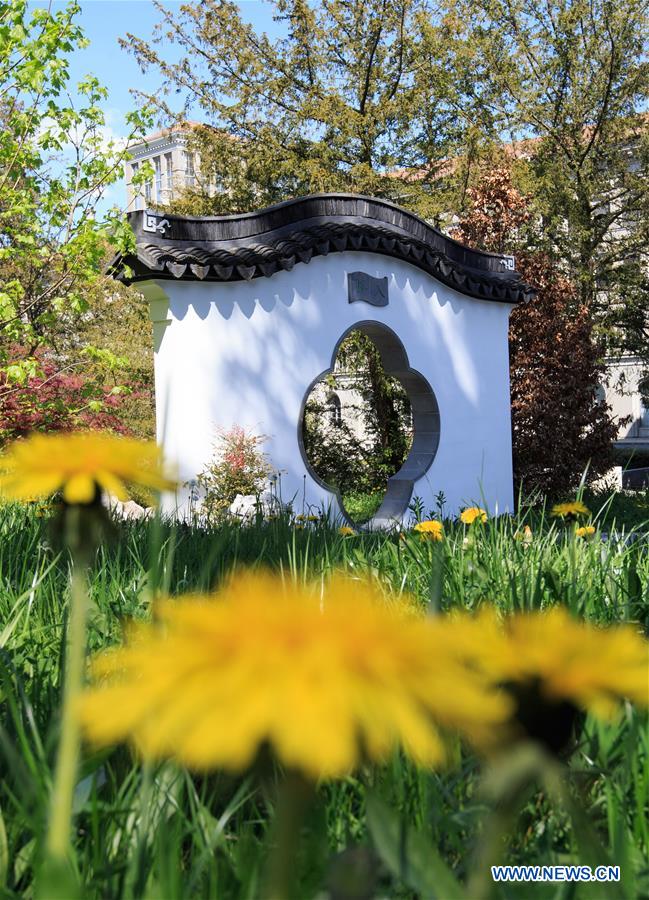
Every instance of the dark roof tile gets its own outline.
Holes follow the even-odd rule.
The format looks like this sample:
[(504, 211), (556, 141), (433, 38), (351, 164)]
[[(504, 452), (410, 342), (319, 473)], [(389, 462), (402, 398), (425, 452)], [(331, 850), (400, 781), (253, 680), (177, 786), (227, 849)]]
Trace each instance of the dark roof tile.
[(517, 303), (530, 299), (535, 293), (510, 267), (511, 259), (471, 249), (451, 239), (415, 215), (385, 200), (346, 194), (320, 194), (289, 201), (248, 214), (203, 218), (139, 212), (129, 214), (129, 221), (136, 236), (136, 254), (117, 255), (109, 267), (109, 273), (126, 283), (163, 278), (188, 280), (231, 281), (271, 276), (281, 269), (289, 270), (299, 262), (306, 264), (315, 256), (348, 250), (376, 252), (405, 260), (459, 291), (474, 297)]

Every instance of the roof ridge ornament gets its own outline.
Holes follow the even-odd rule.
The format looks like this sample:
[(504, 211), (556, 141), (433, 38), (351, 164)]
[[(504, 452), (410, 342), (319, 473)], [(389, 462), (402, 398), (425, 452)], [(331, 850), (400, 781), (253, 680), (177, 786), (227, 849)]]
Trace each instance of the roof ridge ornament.
[(149, 233), (159, 233), (163, 235), (165, 234), (166, 229), (170, 227), (170, 223), (167, 218), (163, 218), (159, 221), (159, 217), (154, 213), (147, 210), (144, 213), (142, 224), (142, 230)]

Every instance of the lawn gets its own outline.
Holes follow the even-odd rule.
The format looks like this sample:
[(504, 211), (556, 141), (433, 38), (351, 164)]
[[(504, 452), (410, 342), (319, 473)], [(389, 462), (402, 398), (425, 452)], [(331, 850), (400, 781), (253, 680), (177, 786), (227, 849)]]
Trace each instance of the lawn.
[[(626, 704), (612, 723), (587, 717), (580, 726), (576, 748), (559, 763), (513, 753), (505, 764), (486, 761), (465, 744), (453, 743), (448, 764), (435, 770), (415, 765), (398, 752), (385, 765), (367, 764), (343, 778), (322, 783), (306, 810), (291, 862), (298, 898), (528, 898), (649, 897), (649, 764), (646, 714)], [(649, 623), (649, 563), (644, 541), (627, 542), (616, 532), (613, 514), (641, 532), (643, 505), (635, 511), (592, 498), (607, 538), (581, 539), (536, 508), (469, 527), (448, 520), (444, 542), (421, 540), (417, 533), (343, 535), (323, 521), (296, 528), (288, 519), (208, 530), (161, 522), (117, 523), (112, 541), (101, 545), (90, 574), (89, 652), (120, 642), (127, 620), (149, 618), (154, 596), (216, 589), (233, 568), (266, 566), (298, 581), (325, 579), (334, 568), (378, 583), (384, 592), (413, 596), (423, 612), (439, 615), (493, 605), (501, 612), (532, 611), (562, 603), (575, 615), (605, 626), (625, 622), (646, 630)], [(264, 896), (263, 879), (273, 825), (280, 769), (267, 758), (244, 775), (194, 773), (171, 762), (143, 763), (124, 745), (98, 751), (85, 747), (75, 798), (74, 864), (81, 898), (252, 898)], [(14, 505), (0, 507), (0, 897), (31, 898), (41, 860), (59, 728), (62, 647), (69, 591), (69, 560), (55, 549), (48, 517), (40, 518), (36, 505)], [(620, 883), (492, 884), (487, 864), (498, 862), (533, 864), (619, 865)]]

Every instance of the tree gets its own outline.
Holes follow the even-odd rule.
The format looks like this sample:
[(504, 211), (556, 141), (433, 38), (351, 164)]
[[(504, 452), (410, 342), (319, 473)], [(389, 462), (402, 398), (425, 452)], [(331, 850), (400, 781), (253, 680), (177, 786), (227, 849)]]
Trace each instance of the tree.
[(58, 370), (82, 378), (87, 389), (96, 386), (94, 401), (102, 403), (106, 395), (104, 375), (112, 379), (122, 363), (118, 355), (97, 344), (80, 340), (80, 322), (102, 290), (114, 288), (101, 272), (112, 242), (129, 241), (129, 235), (117, 209), (100, 221), (96, 207), (106, 187), (121, 177), (127, 144), (139, 138), (150, 125), (150, 116), (141, 110), (126, 115), (130, 134), (124, 143), (108, 138), (101, 104), (108, 94), (95, 78), (87, 77), (76, 87), (80, 99), (75, 105), (68, 95), (68, 53), (87, 43), (75, 19), (81, 8), (74, 1), (55, 13), (39, 7), (29, 13), (26, 0), (0, 0), (0, 382), (0, 393), (11, 392), (13, 404), (22, 386), (27, 404), (32, 393)]
[(114, 405), (114, 412), (123, 427), (131, 434), (146, 440), (155, 439), (155, 426), (153, 352), (153, 333), (147, 303), (137, 291), (112, 280), (102, 280), (97, 287), (86, 295), (88, 309), (77, 318), (73, 335), (62, 346), (62, 355), (74, 359), (80, 347), (100, 347), (119, 361), (119, 367), (106, 368), (98, 373), (102, 390), (118, 400)]
[(346, 421), (342, 421), (335, 427), (331, 427), (328, 418), (331, 410), (328, 404), (320, 403), (311, 395), (305, 403), (303, 427), (303, 442), (305, 455), (314, 471), (327, 485), (338, 490), (342, 497), (356, 491), (365, 492), (372, 491), (375, 487), (372, 477), (374, 470), (370, 465), (369, 454), (365, 443), (356, 436)]
[(341, 369), (355, 378), (358, 391), (363, 401), (363, 413), (364, 427), (369, 443), (367, 456), (372, 460), (372, 489), (385, 486), (387, 480), (401, 468), (411, 446), (410, 415), (410, 404), (406, 391), (398, 380), (386, 374), (379, 351), (373, 341), (359, 330), (352, 330), (340, 346), (336, 363)]
[(518, 187), (531, 197), (532, 212), (543, 222), (537, 237), (574, 285), (575, 303), (587, 306), (611, 350), (640, 346), (649, 358), (642, 312), (646, 300), (647, 240), (649, 233), (649, 133), (646, 106), (649, 84), (649, 65), (645, 49), (649, 22), (646, 0), (631, 0), (623, 5), (613, 0), (550, 0), (542, 4), (529, 0), (449, 0), (445, 7), (457, 26), (448, 52), (459, 80), (473, 79), (473, 107), (482, 110), (481, 123), (489, 116), (499, 137), (520, 140), (510, 148), (519, 161), (515, 169)]
[(7, 384), (6, 375), (0, 372), (0, 446), (25, 436), (34, 431), (67, 431), (77, 428), (93, 428), (125, 433), (129, 430), (121, 417), (122, 395), (100, 383), (94, 383), (89, 379), (78, 374), (67, 374), (51, 361), (39, 359), (40, 353), (36, 351), (40, 375), (29, 377), (26, 382), (18, 386)]
[[(158, 5), (162, 18), (153, 44), (129, 34), (124, 43), (145, 67), (160, 71), (166, 91), (182, 91), (187, 99), (183, 113), (199, 106), (209, 127), (197, 129), (192, 140), (202, 159), (203, 181), (174, 206), (177, 211), (203, 214), (245, 210), (313, 191), (349, 190), (391, 198), (440, 225), (464, 211), (468, 188), (494, 149), (509, 141), (509, 155), (517, 158), (516, 178), (544, 225), (538, 236), (576, 287), (576, 300), (592, 309), (597, 327), (612, 351), (639, 347), (649, 356), (643, 324), (649, 228), (647, 94), (649, 71), (646, 54), (647, 5), (641, 0), (622, 5), (613, 0), (552, 0), (540, 5), (531, 0), (400, 0), (391, 4), (384, 0), (273, 0), (277, 20), (284, 25), (285, 35), (272, 41), (244, 21), (235, 2), (208, 0), (172, 11)], [(184, 52), (179, 63), (169, 64), (156, 46), (164, 36)], [(149, 97), (167, 117), (175, 117), (163, 96)], [(217, 182), (220, 190), (212, 197), (206, 187)]]
[[(153, 44), (129, 33), (123, 45), (132, 51), (144, 69), (155, 68), (164, 77), (164, 92), (182, 91), (186, 98), (184, 116), (198, 106), (209, 126), (196, 130), (193, 141), (200, 154), (203, 183), (173, 207), (179, 212), (217, 213), (246, 210), (309, 192), (347, 190), (395, 199), (432, 218), (449, 205), (442, 190), (430, 191), (430, 180), (393, 178), (394, 167), (431, 168), (449, 154), (454, 133), (444, 93), (448, 88), (449, 77), (421, 85), (421, 29), (429, 14), (428, 0), (325, 0), (315, 5), (302, 0), (272, 0), (277, 20), (284, 24), (285, 36), (274, 41), (243, 21), (238, 4), (224, 0), (208, 0), (172, 11), (156, 3), (162, 18)], [(163, 38), (176, 44), (185, 55), (173, 65), (157, 47)], [(176, 118), (162, 91), (155, 96), (143, 95), (168, 118)], [(216, 181), (220, 189), (213, 198), (202, 188)]]
[[(608, 407), (597, 399), (597, 390), (605, 371), (601, 349), (594, 337), (592, 311), (580, 300), (578, 291), (544, 250), (517, 251), (517, 267), (523, 279), (537, 289), (537, 298), (516, 308), (511, 313), (509, 342), (510, 352), (513, 452), (515, 479), (527, 492), (538, 490), (551, 496), (573, 489), (586, 469), (591, 480), (612, 466), (612, 444), (619, 426), (611, 419)], [(468, 190), (470, 210), (458, 227), (456, 237), (480, 249), (496, 252), (534, 244), (533, 224), (528, 200), (513, 187), (510, 171), (503, 168), (487, 172), (478, 187)]]

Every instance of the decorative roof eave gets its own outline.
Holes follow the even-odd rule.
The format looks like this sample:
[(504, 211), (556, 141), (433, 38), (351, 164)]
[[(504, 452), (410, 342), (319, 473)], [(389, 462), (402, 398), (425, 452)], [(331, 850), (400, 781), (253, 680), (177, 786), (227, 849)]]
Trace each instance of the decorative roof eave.
[(109, 274), (126, 283), (163, 279), (231, 282), (269, 276), (320, 256), (346, 251), (369, 251), (407, 261), (459, 292), (481, 299), (517, 303), (529, 300), (536, 292), (521, 280), (515, 269), (513, 257), (486, 253), (469, 248), (449, 238), (420, 218), (385, 200), (345, 194), (320, 194), (284, 202), (253, 213), (215, 217), (183, 217), (142, 211), (129, 214), (129, 222), (136, 236), (136, 254), (117, 255), (109, 267)]

